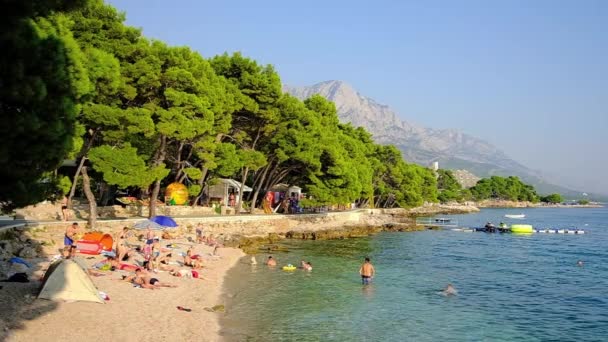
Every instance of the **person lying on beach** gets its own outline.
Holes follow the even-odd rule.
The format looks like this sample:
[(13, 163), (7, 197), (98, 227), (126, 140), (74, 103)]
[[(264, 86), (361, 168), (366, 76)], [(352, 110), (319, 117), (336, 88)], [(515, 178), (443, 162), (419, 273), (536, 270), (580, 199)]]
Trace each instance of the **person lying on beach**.
[(192, 248), (189, 248), (186, 253), (184, 257), (184, 265), (187, 266), (197, 269), (202, 268), (202, 264), (200, 260), (199, 261), (198, 256), (193, 255), (192, 250)]
[(206, 244), (212, 247), (224, 247), (224, 245), (215, 239), (213, 234), (210, 234), (208, 238), (207, 239)]
[(202, 279), (199, 272), (195, 270), (191, 269), (183, 269), (179, 270), (175, 270), (169, 273), (172, 275), (172, 276), (186, 278)]
[(162, 282), (156, 278), (152, 278), (142, 271), (142, 269), (137, 269), (135, 272), (135, 276), (132, 280), (133, 284), (141, 286), (142, 288), (153, 289), (157, 289), (161, 287), (169, 287), (173, 288), (178, 286), (176, 285)]
[(112, 271), (120, 268), (120, 264), (116, 258), (111, 256), (107, 256), (107, 258), (93, 265), (93, 268), (100, 270), (110, 270)]
[(168, 253), (166, 254), (162, 254), (159, 256), (153, 259), (154, 267), (155, 270), (167, 271), (171, 272), (176, 270), (178, 268), (174, 267), (179, 265), (180, 264), (172, 260), (172, 253)]
[(267, 266), (276, 266), (277, 264), (276, 260), (271, 256), (269, 256), (266, 263)]

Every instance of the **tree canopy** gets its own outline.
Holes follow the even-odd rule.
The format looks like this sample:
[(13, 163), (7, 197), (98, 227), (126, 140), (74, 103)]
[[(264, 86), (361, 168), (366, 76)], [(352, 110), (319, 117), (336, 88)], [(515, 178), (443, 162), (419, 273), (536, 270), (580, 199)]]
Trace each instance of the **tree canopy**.
[[(364, 207), (412, 207), (428, 202), (462, 200), (468, 193), (460, 187), (450, 171), (439, 170), (437, 177), (430, 169), (405, 161), (397, 148), (376, 144), (365, 129), (340, 122), (335, 104), (317, 94), (303, 101), (282, 92), (280, 77), (274, 68), (237, 53), (206, 58), (186, 47), (175, 47), (143, 37), (141, 30), (125, 25), (125, 15), (100, 0), (15, 2), (14, 15), (0, 23), (5, 30), (0, 40), (3, 49), (0, 100), (3, 121), (0, 129), (9, 140), (0, 149), (0, 161), (9, 167), (3, 167), (0, 201), (5, 209), (28, 204), (49, 197), (57, 181), (52, 173), (64, 158), (74, 158), (80, 163), (72, 179), (71, 197), (77, 187), (80, 174), (83, 178), (82, 190), (93, 204), (108, 196), (110, 189), (138, 189), (151, 199), (149, 215), (154, 215), (156, 202), (162, 188), (173, 182), (187, 184), (192, 206), (200, 203), (204, 187), (220, 177), (236, 177), (254, 190), (239, 199), (237, 211), (246, 200), (253, 208), (260, 204), (260, 195), (280, 183), (300, 186), (307, 195), (306, 205), (348, 205), (355, 203)], [(538, 197), (532, 188), (515, 177), (493, 177), (479, 182), (469, 193), (477, 199), (494, 198), (536, 201)], [(94, 179), (106, 193), (91, 188), (89, 177)], [(59, 174), (63, 191), (70, 185)]]
[(539, 196), (531, 185), (525, 184), (517, 177), (513, 176), (508, 177), (492, 176), (492, 177), (479, 180), (476, 185), (469, 189), (474, 199), (478, 200), (495, 199), (517, 201), (522, 201), (539, 202)]
[(564, 200), (561, 194), (555, 193), (540, 197), (540, 201), (544, 203), (548, 203), (555, 204), (562, 203)]
[(2, 53), (0, 57), (0, 133), (4, 140), (0, 147), (0, 204), (3, 211), (37, 202), (43, 199), (52, 198), (58, 192), (57, 181), (48, 171), (55, 170), (72, 149), (80, 101), (91, 89), (84, 64), (82, 52), (72, 36), (70, 22), (64, 13), (83, 5), (85, 1), (52, 1), (32, 0), (28, 1), (6, 1), (0, 16), (0, 49)]

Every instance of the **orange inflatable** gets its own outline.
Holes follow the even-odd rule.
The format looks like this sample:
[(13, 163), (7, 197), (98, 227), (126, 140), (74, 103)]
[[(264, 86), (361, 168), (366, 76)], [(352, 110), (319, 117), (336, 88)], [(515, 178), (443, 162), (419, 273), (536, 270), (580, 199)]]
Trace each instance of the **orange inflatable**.
[(113, 245), (113, 237), (109, 234), (105, 234), (101, 232), (92, 232), (84, 234), (81, 240), (77, 241), (77, 248), (81, 253), (90, 254), (98, 254), (102, 251), (112, 251)]
[(176, 205), (183, 205), (187, 203), (189, 195), (187, 187), (184, 184), (175, 182), (177, 183), (172, 183), (168, 185), (165, 194), (168, 203), (171, 202)]

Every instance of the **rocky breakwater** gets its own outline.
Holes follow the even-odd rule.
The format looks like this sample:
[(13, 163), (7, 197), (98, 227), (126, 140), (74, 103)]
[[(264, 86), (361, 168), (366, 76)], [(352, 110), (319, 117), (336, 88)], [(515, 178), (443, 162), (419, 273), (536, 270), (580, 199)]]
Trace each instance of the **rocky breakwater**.
[(331, 219), (319, 217), (305, 219), (301, 217), (302, 223), (287, 231), (274, 232), (263, 236), (232, 235), (225, 241), (225, 245), (240, 248), (247, 254), (254, 254), (264, 252), (286, 252), (288, 248), (281, 244), (287, 240), (328, 240), (345, 239), (367, 237), (385, 231), (398, 232), (424, 230), (423, 226), (417, 226), (414, 218), (409, 215), (407, 210), (401, 209), (378, 209), (372, 210), (359, 211), (359, 216), (356, 222), (342, 219)]

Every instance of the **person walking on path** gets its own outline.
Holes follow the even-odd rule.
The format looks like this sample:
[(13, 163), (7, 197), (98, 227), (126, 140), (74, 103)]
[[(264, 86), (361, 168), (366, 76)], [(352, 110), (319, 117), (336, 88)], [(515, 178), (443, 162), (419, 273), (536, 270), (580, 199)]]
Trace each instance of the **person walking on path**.
[(69, 221), (70, 218), (68, 206), (69, 205), (69, 201), (67, 196), (64, 196), (61, 203), (61, 209), (64, 222), (65, 221)]
[(369, 258), (367, 257), (366, 257), (364, 262), (359, 271), (360, 274), (362, 279), (362, 284), (364, 285), (368, 285), (370, 284), (372, 279), (375, 275), (375, 270)]

